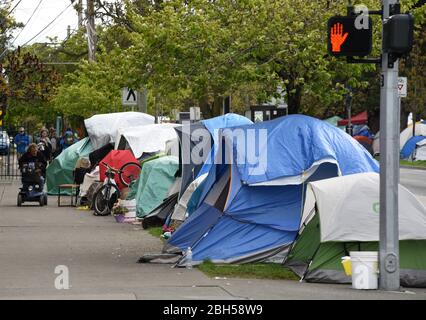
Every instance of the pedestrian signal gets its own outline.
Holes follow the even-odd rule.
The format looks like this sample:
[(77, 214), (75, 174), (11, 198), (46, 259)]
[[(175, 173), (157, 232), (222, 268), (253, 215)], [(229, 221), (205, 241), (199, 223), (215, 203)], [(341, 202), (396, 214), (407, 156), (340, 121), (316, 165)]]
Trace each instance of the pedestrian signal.
[[(328, 51), (330, 55), (337, 56), (366, 56), (371, 53), (372, 45), (372, 22), (370, 18), (365, 16), (334, 16), (328, 20)], [(363, 19), (367, 19), (365, 24), (359, 22)]]

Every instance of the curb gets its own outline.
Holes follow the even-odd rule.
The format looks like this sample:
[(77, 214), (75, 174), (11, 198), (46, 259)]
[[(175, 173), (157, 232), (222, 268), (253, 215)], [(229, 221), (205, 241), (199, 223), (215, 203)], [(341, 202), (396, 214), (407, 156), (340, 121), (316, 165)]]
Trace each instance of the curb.
[(426, 167), (422, 167), (410, 166), (400, 165), (400, 168), (409, 169), (421, 170), (425, 170), (426, 172)]

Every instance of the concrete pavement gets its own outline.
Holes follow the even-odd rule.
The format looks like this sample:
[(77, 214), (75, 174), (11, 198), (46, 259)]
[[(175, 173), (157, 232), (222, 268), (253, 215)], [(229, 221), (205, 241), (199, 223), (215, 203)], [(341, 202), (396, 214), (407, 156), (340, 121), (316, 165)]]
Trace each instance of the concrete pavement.
[[(152, 252), (160, 252), (162, 245), (161, 240), (153, 237), (139, 226), (116, 223), (113, 217), (96, 217), (90, 212), (77, 210), (73, 208), (56, 208), (56, 197), (50, 197), (48, 208), (31, 205), (20, 208), (16, 207), (17, 183), (9, 184), (0, 184), (0, 299), (174, 299), (346, 299), (426, 299), (426, 289), (411, 289), (404, 293), (388, 293), (377, 291), (367, 291), (353, 290), (347, 285), (308, 284), (295, 281), (240, 279), (211, 279), (196, 269), (190, 270), (172, 268), (168, 265), (141, 264), (135, 263), (142, 254)], [(55, 268), (60, 265), (68, 266), (70, 287), (67, 291), (55, 289), (55, 280), (58, 276), (55, 272)]]

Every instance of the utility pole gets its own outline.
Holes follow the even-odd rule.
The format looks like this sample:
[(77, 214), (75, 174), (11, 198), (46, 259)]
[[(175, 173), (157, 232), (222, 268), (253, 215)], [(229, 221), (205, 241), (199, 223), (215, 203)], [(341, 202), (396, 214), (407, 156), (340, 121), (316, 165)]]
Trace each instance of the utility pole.
[(96, 41), (97, 43), (95, 24), (95, 15), (94, 4), (94, 0), (87, 0), (87, 31), (88, 41), (89, 61), (95, 61), (96, 59)]
[[(380, 249), (379, 253), (380, 271), (380, 289), (390, 291), (400, 290), (399, 253), (398, 205), (399, 163), (399, 141), (400, 131), (397, 84), (398, 74), (398, 61), (394, 61), (392, 55), (386, 52), (382, 43), (381, 74), (380, 109), (380, 194)], [(383, 10), (383, 22), (392, 15), (391, 8), (398, 3), (398, 0), (382, 0)]]
[(77, 10), (78, 16), (78, 28), (82, 27), (83, 25), (83, 0), (78, 0), (78, 6)]
[(148, 91), (146, 87), (144, 87), (139, 90), (138, 91), (138, 96), (137, 100), (138, 104), (138, 111), (143, 113), (147, 113), (148, 97)]

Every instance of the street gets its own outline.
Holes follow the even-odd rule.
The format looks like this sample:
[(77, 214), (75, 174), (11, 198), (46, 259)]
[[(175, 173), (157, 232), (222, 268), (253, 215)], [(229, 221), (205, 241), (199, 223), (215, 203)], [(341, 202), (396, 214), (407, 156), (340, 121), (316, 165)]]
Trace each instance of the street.
[[(295, 281), (240, 279), (211, 279), (196, 269), (191, 270), (172, 268), (168, 265), (148, 264), (138, 264), (137, 260), (144, 253), (161, 252), (162, 242), (137, 225), (116, 223), (112, 216), (102, 217), (93, 216), (91, 212), (68, 207), (57, 208), (56, 197), (50, 197), (48, 207), (28, 204), (21, 208), (16, 207), (16, 196), (19, 184), (16, 180), (12, 183), (0, 183), (0, 277), (0, 299), (207, 299), (426, 299), (426, 289), (408, 289), (408, 292), (389, 292), (354, 290), (348, 285), (309, 284)], [(426, 206), (426, 170), (401, 169), (401, 182), (419, 197)], [(59, 275), (54, 273), (57, 266), (66, 266), (69, 271), (69, 289), (55, 289), (55, 280)]]

